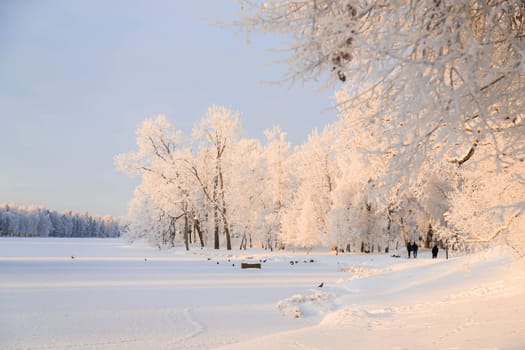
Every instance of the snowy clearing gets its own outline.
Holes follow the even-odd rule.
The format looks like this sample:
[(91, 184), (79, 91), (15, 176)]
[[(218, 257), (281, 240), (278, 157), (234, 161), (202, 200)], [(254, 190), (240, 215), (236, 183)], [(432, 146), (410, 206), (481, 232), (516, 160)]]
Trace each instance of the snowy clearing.
[[(499, 248), (465, 257), (432, 260), (428, 251), (422, 250), (418, 259), (393, 258), (388, 255), (333, 255), (327, 252), (315, 252), (309, 255), (289, 252), (191, 250), (160, 251), (141, 245), (129, 246), (117, 239), (79, 239), (1, 238), (0, 243), (0, 349), (13, 349), (287, 349), (525, 349), (525, 262), (517, 258), (509, 248)], [(262, 269), (240, 269), (241, 262), (260, 262)]]

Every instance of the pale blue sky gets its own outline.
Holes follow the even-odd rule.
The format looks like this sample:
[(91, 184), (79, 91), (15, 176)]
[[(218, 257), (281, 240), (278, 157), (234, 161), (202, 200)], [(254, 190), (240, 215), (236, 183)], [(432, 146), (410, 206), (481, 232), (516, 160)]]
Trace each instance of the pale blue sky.
[(294, 144), (301, 144), (313, 128), (319, 128), (335, 119), (335, 112), (326, 110), (330, 105), (330, 91), (320, 90), (320, 84), (274, 86), (260, 82), (281, 79), (287, 67), (270, 63), (280, 57), (268, 49), (278, 47), (284, 39), (257, 35), (248, 46), (243, 35), (232, 28), (222, 29), (208, 25), (212, 19), (232, 20), (239, 11), (235, 0), (165, 1), (145, 1), (62, 0), (31, 1), (3, 0), (0, 4), (0, 202), (14, 202), (21, 205), (35, 204), (61, 211), (67, 209), (101, 215), (124, 215), (137, 181), (115, 171), (113, 158), (116, 154), (135, 150), (135, 130), (144, 118), (164, 113), (178, 128), (188, 131), (213, 103), (240, 111), (247, 137), (262, 138), (262, 131), (278, 123)]

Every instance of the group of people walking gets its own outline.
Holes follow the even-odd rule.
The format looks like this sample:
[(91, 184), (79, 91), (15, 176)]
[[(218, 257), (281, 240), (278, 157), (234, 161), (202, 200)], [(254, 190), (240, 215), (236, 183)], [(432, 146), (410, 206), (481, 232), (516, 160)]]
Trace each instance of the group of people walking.
[(408, 242), (407, 245), (408, 257), (410, 260), (411, 254), (412, 254), (414, 258), (417, 258), (418, 246), (416, 242), (415, 241), (413, 242)]
[[(410, 259), (412, 254), (413, 258), (417, 258), (418, 248), (419, 248), (416, 242), (415, 241), (413, 242), (408, 242), (407, 245), (408, 258)], [(437, 258), (438, 253), (439, 249), (436, 243), (433, 247), (432, 250), (432, 257), (433, 259)]]

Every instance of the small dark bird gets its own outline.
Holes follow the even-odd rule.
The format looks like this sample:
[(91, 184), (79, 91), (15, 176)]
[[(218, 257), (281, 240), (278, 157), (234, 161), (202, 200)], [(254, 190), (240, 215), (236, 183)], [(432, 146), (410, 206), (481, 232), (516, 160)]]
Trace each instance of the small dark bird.
[(324, 284), (324, 282), (322, 282), (319, 286), (318, 284), (318, 288), (322, 288)]
[(295, 264), (298, 264), (298, 261), (295, 261)]
[(210, 258), (209, 256), (207, 259), (208, 261), (212, 259)]
[(232, 264), (233, 267), (235, 267), (235, 264)]
[(230, 259), (228, 259), (228, 262), (230, 262)]
[(147, 261), (147, 258), (144, 258), (144, 261)]
[(74, 257), (72, 254), (71, 259), (75, 259), (75, 255)]
[(264, 264), (267, 260), (268, 259), (263, 259), (262, 261)]
[(294, 261), (290, 261), (290, 265), (294, 265)]
[(217, 263), (218, 264), (219, 264), (218, 260)]

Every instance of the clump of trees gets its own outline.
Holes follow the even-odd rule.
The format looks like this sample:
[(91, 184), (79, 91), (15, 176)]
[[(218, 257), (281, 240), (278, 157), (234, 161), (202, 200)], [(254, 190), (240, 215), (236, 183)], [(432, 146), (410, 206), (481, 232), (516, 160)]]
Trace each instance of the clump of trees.
[(121, 229), (119, 223), (119, 219), (111, 216), (100, 217), (68, 211), (61, 213), (36, 206), (19, 206), (12, 204), (2, 204), (0, 207), (0, 236), (19, 236), (42, 237), (119, 237)]
[(340, 119), (320, 132), (314, 131), (303, 145), (293, 149), (278, 127), (266, 133), (266, 143), (242, 138), (238, 113), (222, 107), (212, 107), (189, 136), (176, 129), (164, 116), (146, 120), (138, 131), (138, 152), (116, 157), (119, 168), (126, 172), (143, 176), (130, 207), (128, 238), (144, 237), (159, 246), (173, 245), (177, 237), (183, 237), (186, 247), (197, 240), (202, 247), (211, 239), (216, 249), (223, 239), (230, 250), (232, 235), (242, 236), (241, 245), (258, 244), (270, 249), (292, 246), (311, 247), (317, 245), (364, 251), (384, 251), (409, 241), (427, 244), (433, 241), (462, 249), (471, 245), (503, 240), (525, 254), (522, 231), (525, 191), (524, 91), (525, 87), (525, 4), (519, 0), (427, 0), (417, 1), (279, 0), (261, 1), (241, 0), (241, 18), (235, 25), (248, 33), (258, 31), (285, 34), (289, 40), (289, 80), (326, 79), (326, 84), (336, 88), (336, 106)]
[[(440, 226), (436, 233), (450, 240), (458, 240), (462, 243), (491, 241), (502, 237), (524, 255), (523, 235), (517, 228), (522, 220), (525, 207), (523, 200), (525, 147), (524, 128), (525, 104), (522, 97), (525, 85), (525, 3), (520, 0), (454, 0), (390, 1), (346, 0), (262, 1), (240, 0), (241, 15), (236, 25), (248, 34), (255, 31), (287, 35), (289, 72), (287, 78), (293, 80), (325, 80), (327, 85), (335, 87), (339, 112), (355, 131), (346, 141), (363, 150), (367, 157), (383, 158), (386, 169), (384, 176), (372, 178), (372, 183), (382, 196), (381, 202), (394, 214), (407, 210), (406, 199), (414, 206), (413, 198), (420, 198), (421, 185), (439, 198), (453, 196), (452, 206), (448, 209), (440, 205), (431, 210), (435, 214), (441, 211), (445, 214), (434, 223)], [(458, 182), (447, 183), (431, 175), (443, 171), (448, 163), (456, 166), (450, 170)]]
[[(461, 166), (448, 162), (427, 166), (419, 180), (407, 191), (398, 186), (396, 198), (385, 196), (384, 179), (388, 179), (388, 167), (391, 155), (371, 152), (361, 152), (362, 148), (370, 150), (377, 145), (370, 131), (358, 129), (344, 117), (320, 131), (313, 131), (304, 144), (293, 148), (282, 130), (276, 127), (265, 132), (266, 141), (243, 138), (239, 113), (223, 107), (212, 106), (188, 135), (178, 129), (164, 116), (146, 119), (137, 131), (137, 151), (116, 156), (118, 168), (131, 175), (139, 175), (143, 179), (134, 194), (125, 223), (124, 237), (130, 241), (143, 239), (160, 248), (168, 248), (182, 242), (188, 250), (190, 246), (232, 249), (234, 241), (243, 249), (254, 246), (269, 249), (324, 246), (346, 251), (383, 252), (404, 247), (408, 240), (427, 246), (435, 242), (462, 250), (472, 242), (488, 242), (505, 229), (507, 218), (495, 215), (491, 206), (504, 200), (510, 190), (498, 192), (496, 185), (489, 194), (484, 187), (471, 185), (485, 172), (474, 164)], [(508, 179), (494, 175), (492, 180), (507, 183)], [(512, 190), (514, 199), (525, 193), (516, 191), (519, 187)], [(470, 200), (477, 204), (464, 206)], [(484, 227), (472, 229), (482, 222)]]

